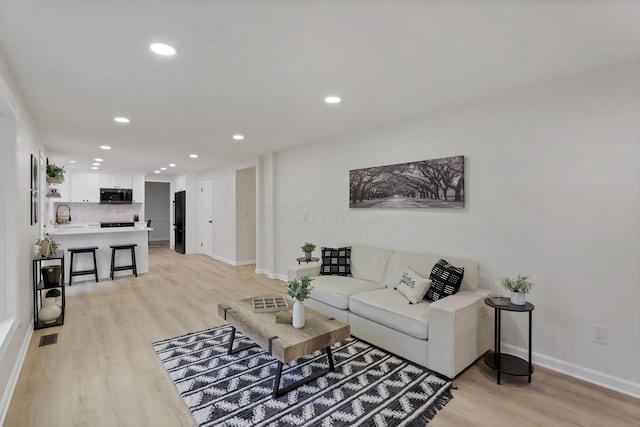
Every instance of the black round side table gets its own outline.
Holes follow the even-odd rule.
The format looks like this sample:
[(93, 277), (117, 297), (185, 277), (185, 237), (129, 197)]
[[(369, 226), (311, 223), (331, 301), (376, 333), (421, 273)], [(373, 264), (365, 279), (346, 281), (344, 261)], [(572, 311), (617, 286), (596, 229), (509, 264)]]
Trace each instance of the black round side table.
[[(528, 376), (528, 382), (531, 383), (531, 377), (534, 370), (531, 360), (532, 350), (532, 313), (534, 309), (534, 305), (528, 302), (524, 305), (517, 305), (511, 304), (509, 298), (486, 298), (484, 301), (488, 306), (493, 307), (495, 312), (494, 327), (494, 352), (488, 352), (484, 357), (484, 362), (491, 368), (496, 371), (496, 376), (497, 384), (500, 384), (501, 373), (516, 376)], [(513, 355), (501, 353), (500, 345), (501, 325), (501, 314), (503, 310), (514, 312), (529, 312), (529, 338), (528, 361), (522, 359)]]
[(309, 258), (301, 257), (296, 259), (296, 261), (297, 259), (299, 266), (301, 262), (306, 262), (307, 264), (310, 262), (316, 262), (320, 261), (320, 258), (314, 257)]

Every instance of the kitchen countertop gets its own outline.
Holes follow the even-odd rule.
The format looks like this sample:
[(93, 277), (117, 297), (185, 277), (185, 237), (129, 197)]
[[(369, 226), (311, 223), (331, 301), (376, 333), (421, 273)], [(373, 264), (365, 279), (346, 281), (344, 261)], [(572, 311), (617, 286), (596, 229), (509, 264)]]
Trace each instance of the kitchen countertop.
[(146, 226), (146, 223), (141, 223), (133, 227), (115, 227), (101, 228), (99, 223), (91, 223), (89, 224), (66, 224), (47, 227), (46, 232), (47, 233), (52, 236), (82, 234), (94, 234), (117, 233), (151, 231), (154, 229)]

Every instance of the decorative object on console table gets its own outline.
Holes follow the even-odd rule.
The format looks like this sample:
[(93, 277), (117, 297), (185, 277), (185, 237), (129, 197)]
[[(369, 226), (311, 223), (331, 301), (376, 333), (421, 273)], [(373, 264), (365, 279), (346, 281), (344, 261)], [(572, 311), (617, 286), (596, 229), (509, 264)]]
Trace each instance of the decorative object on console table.
[(300, 280), (295, 279), (287, 283), (287, 293), (291, 298), (295, 300), (293, 308), (292, 324), (294, 328), (302, 328), (305, 324), (305, 308), (303, 303), (310, 295), (312, 288), (310, 284), (313, 279), (311, 279), (307, 276), (303, 276)]
[[(494, 352), (487, 352), (484, 357), (485, 363), (492, 369), (496, 371), (496, 380), (499, 385), (502, 373), (515, 376), (528, 376), (528, 382), (531, 383), (531, 377), (534, 370), (532, 363), (532, 313), (535, 307), (530, 302), (523, 305), (516, 305), (512, 303), (508, 306), (498, 305), (494, 303), (493, 298), (485, 298), (485, 304), (494, 308)], [(501, 352), (501, 321), (502, 311), (519, 312), (529, 312), (528, 345), (528, 361), (509, 354), (505, 354)]]
[(501, 278), (501, 283), (503, 287), (511, 292), (511, 304), (518, 305), (522, 306), (526, 304), (526, 295), (534, 284), (528, 280), (530, 276), (523, 276), (519, 274), (516, 279), (506, 278)]
[(38, 239), (35, 244), (40, 247), (40, 252), (41, 256), (45, 258), (50, 256), (51, 254), (55, 254), (59, 246), (59, 244), (48, 235), (47, 233), (43, 239)]
[(306, 242), (301, 246), (301, 250), (304, 252), (305, 256), (305, 260), (311, 260), (312, 256), (312, 252), (316, 249), (316, 245), (310, 242)]

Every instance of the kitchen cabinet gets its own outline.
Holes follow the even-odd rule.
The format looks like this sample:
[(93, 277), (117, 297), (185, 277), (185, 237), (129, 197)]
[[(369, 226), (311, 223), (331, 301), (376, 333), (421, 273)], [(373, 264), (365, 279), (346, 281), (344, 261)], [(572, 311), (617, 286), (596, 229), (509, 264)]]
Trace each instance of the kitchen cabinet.
[(144, 203), (145, 201), (145, 182), (144, 175), (134, 175), (132, 178), (133, 182), (131, 187), (133, 191), (133, 202)]
[(100, 175), (95, 173), (73, 172), (70, 175), (70, 202), (91, 202), (98, 203), (100, 196)]
[(104, 174), (100, 174), (100, 188), (114, 188), (129, 189), (133, 188), (133, 177), (130, 175), (122, 175)]

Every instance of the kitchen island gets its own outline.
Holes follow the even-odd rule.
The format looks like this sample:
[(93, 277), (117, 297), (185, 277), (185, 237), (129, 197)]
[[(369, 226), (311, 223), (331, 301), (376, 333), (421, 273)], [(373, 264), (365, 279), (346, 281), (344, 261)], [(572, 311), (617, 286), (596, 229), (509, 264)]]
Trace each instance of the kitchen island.
[[(66, 253), (65, 276), (66, 284), (70, 276), (70, 258), (67, 249), (97, 246), (96, 257), (99, 279), (110, 278), (111, 254), (110, 245), (137, 244), (135, 251), (138, 275), (149, 271), (148, 234), (153, 228), (147, 227), (145, 223), (139, 223), (131, 227), (119, 227), (101, 228), (97, 222), (90, 224), (67, 224), (58, 226), (48, 227), (47, 232), (51, 238), (55, 240)], [(90, 254), (74, 255), (74, 271), (89, 270), (93, 268), (93, 259)], [(116, 251), (116, 266), (132, 264), (129, 251)], [(74, 283), (87, 280), (95, 281), (92, 275), (74, 277)], [(116, 278), (120, 275), (127, 275), (132, 273), (126, 272), (116, 272)]]

